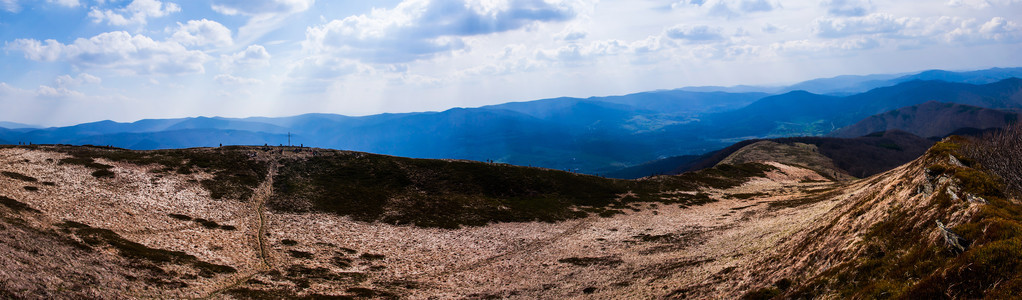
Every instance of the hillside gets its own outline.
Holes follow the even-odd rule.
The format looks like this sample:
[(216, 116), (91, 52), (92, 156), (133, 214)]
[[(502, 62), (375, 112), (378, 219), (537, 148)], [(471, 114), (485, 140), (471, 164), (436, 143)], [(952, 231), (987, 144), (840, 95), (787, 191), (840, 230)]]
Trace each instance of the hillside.
[[(883, 295), (930, 298), (948, 290), (970, 297), (1013, 294), (1016, 280), (1018, 255), (1011, 247), (1021, 214), (1011, 205), (1019, 188), (1017, 160), (993, 147), (1019, 147), (1012, 137), (980, 143), (954, 137), (938, 144), (921, 157), (900, 167), (862, 180), (833, 182), (811, 170), (775, 161), (778, 155), (747, 163), (731, 155), (728, 163), (697, 172), (635, 180), (614, 180), (544, 169), (454, 160), (421, 160), (362, 153), (291, 147), (236, 147), (141, 151), (91, 147), (29, 146), (0, 148), (0, 249), (9, 255), (0, 256), (0, 295), (17, 298), (146, 297), (288, 298), (337, 296), (356, 298), (502, 297), (692, 298), (784, 295), (788, 297), (867, 297)], [(966, 240), (963, 250), (945, 245), (937, 220)]]
[(893, 86), (874, 89), (864, 93), (841, 97), (821, 95), (798, 91), (763, 98), (741, 109), (706, 116), (701, 122), (671, 126), (667, 130), (699, 130), (705, 132), (707, 137), (731, 138), (736, 137), (772, 137), (800, 135), (823, 135), (839, 128), (853, 124), (870, 116), (896, 109), (932, 101), (970, 105), (994, 109), (1022, 109), (1022, 79), (1011, 78), (996, 82), (979, 85), (938, 81), (910, 81)]
[(1018, 121), (1018, 113), (984, 108), (975, 106), (951, 103), (942, 103), (934, 101), (930, 101), (925, 103), (899, 109), (876, 115), (871, 116), (855, 124), (838, 129), (827, 135), (838, 137), (854, 137), (866, 135), (870, 133), (892, 130), (900, 130), (924, 137), (943, 137), (963, 128), (985, 129), (990, 128), (1001, 128)]
[(799, 165), (809, 168), (836, 179), (841, 179), (849, 176), (861, 178), (887, 171), (910, 161), (924, 153), (934, 142), (903, 131), (893, 130), (885, 132), (879, 132), (856, 138), (798, 137), (767, 139), (751, 139), (736, 143), (728, 147), (698, 156), (683, 156), (658, 160), (608, 173), (607, 177), (620, 178), (636, 178), (661, 174), (671, 175), (710, 168), (724, 161), (746, 161), (767, 160)]
[[(939, 143), (919, 159), (889, 172), (849, 185), (841, 201), (817, 222), (778, 248), (782, 249), (774, 259), (795, 259), (787, 268), (777, 269), (764, 264), (758, 273), (765, 282), (787, 283), (762, 287), (753, 294), (781, 295), (786, 298), (814, 298), (826, 296), (848, 298), (870, 298), (883, 297), (917, 299), (960, 298), (1011, 298), (1019, 294), (1020, 271), (1017, 227), (1022, 217), (1017, 205), (1019, 192), (1018, 148), (999, 148), (1010, 145), (1018, 147), (1022, 133), (1017, 125), (1011, 132), (979, 142), (958, 137), (949, 138)], [(1005, 165), (1005, 167), (986, 168), (982, 166)]]
[[(491, 239), (477, 240), (470, 235), (494, 230), (492, 226), (524, 226), (523, 231), (494, 246), (505, 247), (524, 239), (539, 243), (563, 224), (611, 217), (651, 205), (690, 207), (715, 202), (702, 188), (723, 189), (738, 186), (751, 178), (779, 172), (777, 167), (755, 163), (723, 167), (679, 177), (640, 181), (621, 181), (545, 169), (462, 161), (421, 160), (353, 152), (291, 147), (235, 147), (150, 151), (143, 152), (101, 147), (26, 146), (0, 148), (0, 231), (5, 231), (0, 246), (9, 256), (1, 257), (0, 294), (16, 298), (49, 294), (58, 298), (160, 295), (164, 297), (191, 297), (216, 294), (245, 298), (254, 292), (267, 297), (328, 294), (385, 296), (413, 292), (420, 284), (404, 278), (407, 271), (429, 272), (426, 263), (458, 264), (456, 257), (428, 257), (448, 243), (468, 243), (464, 258), (484, 256), (498, 248), (476, 252)], [(377, 244), (389, 239), (358, 240), (358, 235), (384, 233), (364, 226), (405, 232), (419, 238), (444, 239), (447, 234), (469, 235), (432, 246), (427, 252)], [(360, 230), (356, 235), (339, 238), (337, 228)], [(328, 226), (326, 231), (307, 231), (315, 226)], [(337, 221), (353, 226), (334, 227)], [(526, 228), (550, 228), (534, 232)]]

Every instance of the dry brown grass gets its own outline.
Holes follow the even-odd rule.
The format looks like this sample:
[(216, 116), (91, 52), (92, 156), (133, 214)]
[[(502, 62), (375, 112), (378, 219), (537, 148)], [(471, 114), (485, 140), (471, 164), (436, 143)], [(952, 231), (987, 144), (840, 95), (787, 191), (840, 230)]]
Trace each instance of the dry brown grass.
[(971, 144), (966, 145), (963, 149), (964, 154), (980, 163), (981, 168), (987, 169), (998, 175), (1003, 179), (1009, 190), (1017, 196), (1022, 195), (1022, 123), (1016, 123), (1000, 131), (987, 134), (977, 139)]
[[(92, 264), (82, 272), (99, 276), (111, 283), (97, 285), (82, 297), (233, 297), (366, 296), (416, 299), (478, 297), (522, 298), (737, 298), (750, 291), (787, 282), (784, 286), (799, 286), (833, 266), (858, 256), (862, 236), (873, 226), (891, 215), (891, 209), (908, 210), (924, 206), (935, 194), (920, 194), (918, 189), (929, 182), (922, 163), (907, 165), (880, 176), (848, 183), (831, 183), (812, 170), (773, 162), (763, 176), (725, 189), (704, 187), (664, 194), (706, 197), (700, 206), (645, 202), (623, 203), (615, 208), (623, 213), (605, 217), (594, 216), (557, 222), (504, 222), (453, 229), (431, 228), (362, 221), (332, 213), (295, 213), (266, 210), (260, 219), (260, 202), (273, 194), (273, 185), (266, 181), (252, 193), (259, 199), (213, 199), (200, 182), (215, 175), (198, 170), (187, 174), (153, 171), (158, 168), (96, 158), (95, 162), (111, 166), (112, 178), (96, 178), (88, 167), (57, 163), (67, 155), (43, 149), (0, 148), (0, 170), (56, 183), (32, 192), (23, 189), (25, 181), (7, 176), (0, 177), (0, 194), (39, 211), (35, 213), (0, 206), (0, 216), (11, 216), (19, 222), (0, 218), (0, 232), (55, 229), (53, 224), (74, 221), (109, 230), (130, 241), (150, 248), (184, 252), (200, 261), (233, 267), (237, 273), (190, 277), (195, 272), (188, 264), (160, 263), (141, 270), (129, 259), (101, 245), (97, 251), (73, 250), (76, 234), (56, 231), (57, 237), (19, 233), (25, 240), (69, 240), (68, 245), (51, 247), (68, 255), (44, 251), (38, 258), (40, 269), (72, 260), (73, 265)], [(44, 272), (29, 265), (14, 268), (14, 260), (0, 260), (0, 295), (28, 296), (53, 295), (74, 298), (79, 294), (57, 292), (62, 275), (77, 274), (64, 267)], [(52, 241), (23, 245), (0, 236), (0, 250), (22, 247), (20, 258), (32, 249), (60, 243)], [(253, 151), (253, 159), (268, 161), (282, 158), (305, 159), (304, 153)], [(961, 223), (976, 210), (964, 207), (945, 221), (950, 226)], [(158, 278), (186, 285), (153, 284), (139, 278), (156, 277), (152, 272), (171, 274)], [(205, 219), (219, 226), (205, 226), (195, 219)], [(39, 276), (22, 276), (35, 271)]]

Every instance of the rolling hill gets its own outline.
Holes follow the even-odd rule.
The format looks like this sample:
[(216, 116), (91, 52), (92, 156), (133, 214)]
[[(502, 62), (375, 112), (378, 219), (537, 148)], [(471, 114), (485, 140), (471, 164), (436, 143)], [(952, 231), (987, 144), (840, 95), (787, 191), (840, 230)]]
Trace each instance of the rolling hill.
[(1014, 204), (1021, 191), (1017, 154), (1022, 128), (1016, 127), (984, 140), (950, 137), (910, 162), (867, 178), (832, 180), (789, 161), (788, 155), (819, 155), (755, 141), (756, 153), (737, 151), (713, 168), (679, 175), (630, 180), (615, 180), (554, 170), (458, 160), (423, 160), (356, 152), (297, 147), (229, 147), (142, 151), (97, 147), (53, 146), (12, 146), (0, 148), (0, 252), (0, 295), (11, 298), (373, 298), (378, 299), (447, 297), (492, 298), (871, 298), (884, 296), (929, 299), (954, 294), (969, 298), (1016, 296), (1022, 255), (1017, 246), (1022, 214)]
[[(726, 161), (762, 159), (796, 165), (808, 168), (833, 178), (844, 178), (845, 176), (866, 177), (886, 171), (912, 160), (926, 151), (935, 142), (903, 131), (891, 130), (854, 138), (812, 137), (798, 137), (746, 140), (722, 149), (697, 156), (684, 156), (654, 161), (608, 173), (607, 177), (618, 178), (637, 178), (661, 174), (672, 175), (709, 168)], [(740, 159), (737, 154), (745, 157)]]
[(994, 68), (981, 70), (967, 71), (929, 70), (915, 73), (882, 74), (860, 75), (844, 75), (827, 78), (812, 79), (787, 86), (776, 87), (746, 86), (723, 87), (715, 86), (682, 88), (681, 90), (701, 92), (761, 92), (773, 94), (780, 94), (800, 90), (818, 94), (825, 94), (839, 96), (844, 96), (861, 93), (877, 88), (891, 86), (906, 82), (918, 80), (933, 80), (949, 82), (976, 84), (987, 84), (1014, 77), (1022, 78), (1022, 68)]
[(678, 125), (676, 130), (700, 130), (713, 137), (723, 138), (748, 136), (761, 137), (803, 135), (821, 135), (852, 124), (870, 116), (896, 109), (932, 101), (955, 103), (997, 109), (1022, 109), (1022, 79), (1012, 78), (993, 83), (978, 85), (937, 81), (910, 81), (893, 86), (874, 89), (864, 93), (843, 97), (820, 95), (799, 91), (763, 98), (741, 109), (705, 116), (703, 122)]
[(855, 124), (838, 129), (827, 135), (838, 137), (852, 137), (865, 135), (870, 133), (897, 129), (926, 137), (943, 137), (963, 128), (985, 129), (990, 128), (1002, 128), (1018, 121), (1019, 117), (1018, 113), (985, 108), (968, 105), (930, 101), (925, 103), (890, 111), (882, 114), (871, 116)]

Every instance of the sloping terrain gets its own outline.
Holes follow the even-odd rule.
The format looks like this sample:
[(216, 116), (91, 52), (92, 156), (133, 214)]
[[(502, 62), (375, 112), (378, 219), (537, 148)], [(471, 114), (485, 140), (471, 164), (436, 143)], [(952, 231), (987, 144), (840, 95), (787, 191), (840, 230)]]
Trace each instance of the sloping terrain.
[[(824, 296), (871, 298), (937, 299), (1014, 298), (1022, 291), (1018, 274), (1020, 267), (1019, 228), (1022, 218), (1019, 203), (1017, 149), (990, 149), (991, 143), (980, 143), (956, 137), (940, 142), (922, 158), (884, 174), (857, 182), (845, 188), (842, 201), (809, 228), (778, 247), (779, 251), (770, 261), (786, 261), (784, 268), (766, 262), (754, 276), (762, 276), (761, 282), (783, 282), (784, 287), (765, 287), (750, 294), (781, 295), (787, 298), (814, 298)], [(1021, 141), (1017, 126), (1012, 136), (1003, 139), (1017, 146)], [(990, 150), (1014, 154), (998, 156), (981, 155)], [(985, 168), (1005, 163), (1013, 168)]]
[(925, 103), (890, 111), (885, 113), (871, 116), (852, 125), (838, 129), (827, 135), (837, 137), (854, 137), (863, 136), (871, 133), (892, 130), (900, 130), (924, 137), (943, 137), (963, 128), (987, 129), (992, 128), (1003, 128), (1018, 121), (1019, 117), (1018, 113), (959, 104), (931, 101)]
[(838, 181), (852, 179), (852, 177), (844, 173), (835, 165), (833, 160), (819, 153), (819, 148), (815, 145), (796, 142), (789, 144), (783, 144), (767, 140), (754, 143), (744, 147), (733, 153), (722, 160), (717, 164), (737, 164), (762, 161), (768, 161), (777, 162), (789, 165), (803, 167), (814, 171), (824, 176)]
[[(424, 271), (460, 263), (460, 257), (434, 257), (450, 252), (441, 248), (463, 242), (476, 259), (528, 244), (541, 245), (556, 228), (622, 214), (652, 201), (667, 206), (691, 206), (713, 202), (714, 198), (698, 191), (701, 186), (736, 187), (749, 178), (777, 171), (774, 166), (753, 163), (719, 168), (681, 178), (641, 181), (622, 181), (550, 170), (473, 162), (417, 160), (368, 154), (293, 147), (238, 147), (140, 152), (98, 147), (29, 146), (1, 148), (0, 205), (5, 239), (1, 246), (16, 254), (3, 257), (0, 290), (11, 297), (146, 297), (198, 297), (224, 293), (244, 298), (253, 293), (267, 297), (327, 294), (352, 296), (406, 294), (417, 284), (390, 273), (389, 268)], [(409, 238), (440, 239), (422, 245), (432, 250), (401, 248), (408, 240), (385, 239), (361, 241), (359, 237), (389, 232), (405, 232)], [(492, 244), (504, 227), (519, 227), (520, 234), (508, 236), (503, 244)], [(78, 292), (59, 292), (84, 286), (95, 286)], [(514, 222), (482, 227), (497, 220)], [(308, 231), (322, 225), (326, 231)], [(415, 259), (399, 259), (406, 254)]]
[[(419, 160), (362, 153), (291, 147), (232, 147), (139, 152), (107, 148), (52, 146), (7, 147), (0, 150), (0, 249), (12, 254), (0, 258), (0, 295), (16, 298), (157, 298), (204, 297), (247, 299), (319, 297), (356, 298), (686, 298), (890, 296), (940, 298), (946, 290), (961, 298), (1012, 293), (1018, 285), (1016, 244), (1020, 215), (1011, 186), (1004, 183), (1012, 167), (986, 169), (1005, 159), (976, 159), (972, 141), (950, 138), (908, 164), (862, 180), (834, 182), (812, 170), (778, 161), (784, 155), (731, 157), (731, 163), (696, 172), (634, 180), (615, 180), (543, 169), (451, 160)], [(961, 249), (947, 243), (935, 220), (960, 237)]]
[[(836, 179), (844, 178), (848, 175), (861, 178), (887, 171), (910, 161), (922, 155), (934, 142), (906, 132), (894, 130), (885, 132), (878, 132), (857, 138), (801, 137), (744, 140), (728, 147), (699, 156), (681, 156), (658, 160), (608, 173), (607, 177), (620, 178), (634, 178), (662, 174), (677, 174), (709, 168), (718, 164), (739, 152), (744, 156), (752, 156), (751, 160), (770, 160), (809, 166), (810, 164), (796, 162), (803, 159), (814, 161), (812, 169)], [(808, 148), (812, 151), (800, 151)], [(763, 145), (773, 145), (768, 148)]]

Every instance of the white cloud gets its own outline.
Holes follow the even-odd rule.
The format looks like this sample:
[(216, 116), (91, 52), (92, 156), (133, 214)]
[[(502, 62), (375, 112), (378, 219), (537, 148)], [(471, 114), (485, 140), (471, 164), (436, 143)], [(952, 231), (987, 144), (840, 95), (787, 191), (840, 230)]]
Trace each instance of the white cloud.
[(0, 0), (0, 8), (12, 13), (16, 13), (20, 12), (21, 8), (19, 4), (18, 5), (18, 0)]
[(766, 0), (744, 0), (738, 3), (739, 10), (743, 12), (765, 12), (770, 11), (774, 9), (778, 6), (771, 2)]
[(870, 0), (823, 0), (819, 4), (826, 9), (829, 14), (839, 16), (865, 16), (873, 10), (873, 6)]
[(575, 41), (584, 39), (589, 36), (589, 32), (574, 25), (569, 25), (563, 30), (557, 34), (556, 38), (561, 40), (568, 41)]
[(552, 50), (538, 50), (536, 54), (537, 59), (553, 61), (568, 62), (576, 62), (590, 61), (598, 57), (622, 54), (631, 50), (629, 45), (621, 41), (615, 40), (603, 40), (599, 41), (595, 41), (585, 44), (571, 44)]
[(672, 9), (682, 9), (697, 8), (704, 9), (707, 14), (712, 16), (732, 18), (740, 16), (747, 13), (766, 12), (772, 11), (782, 6), (775, 0), (683, 0), (675, 2), (671, 6)]
[(44, 85), (40, 85), (35, 92), (38, 97), (49, 98), (81, 97), (85, 97), (82, 93), (62, 87), (58, 87), (56, 88)]
[(871, 34), (894, 33), (905, 29), (910, 19), (906, 18), (897, 18), (888, 14), (872, 14), (864, 17), (836, 18), (820, 18), (815, 20), (811, 29), (814, 34), (820, 37), (831, 38), (836, 38), (857, 35)]
[(460, 0), (405, 0), (392, 9), (376, 9), (367, 15), (350, 16), (342, 20), (334, 20), (322, 26), (309, 27), (302, 47), (314, 53), (334, 53), (354, 57), (362, 61), (381, 63), (399, 63), (431, 58), (438, 55), (466, 49), (467, 45), (461, 37), (491, 34), (519, 29), (538, 22), (554, 22), (567, 20), (575, 17), (575, 9), (570, 2), (550, 3), (540, 0), (514, 0), (481, 2)]
[(664, 34), (669, 38), (678, 39), (694, 42), (706, 42), (717, 41), (725, 39), (722, 27), (713, 27), (705, 25), (676, 25), (665, 30)]
[(1000, 6), (1002, 7), (1015, 5), (1022, 4), (1022, 0), (949, 0), (945, 5), (952, 7), (965, 7), (978, 10), (985, 9), (995, 6)]
[(147, 23), (148, 18), (153, 18), (162, 17), (180, 11), (180, 6), (174, 3), (164, 3), (158, 0), (134, 0), (124, 8), (112, 10), (100, 10), (99, 8), (93, 7), (88, 15), (92, 18), (94, 22), (99, 23), (105, 20), (108, 24), (117, 26), (136, 25), (143, 25)]
[(226, 46), (233, 44), (230, 29), (217, 22), (206, 19), (200, 20), (191, 20), (184, 24), (178, 23), (178, 29), (172, 34), (172, 39), (185, 46), (201, 46), (205, 45)]
[(226, 15), (245, 15), (282, 14), (288, 14), (307, 10), (314, 4), (315, 0), (215, 0), (212, 4), (213, 10)]
[(997, 41), (1006, 42), (1016, 42), (1022, 40), (1022, 28), (1019, 24), (1005, 19), (1001, 17), (995, 17), (982, 25), (979, 30), (986, 38)]
[(81, 73), (77, 76), (63, 75), (58, 76), (55, 80), (55, 86), (62, 88), (67, 88), (77, 86), (84, 84), (97, 84), (102, 82), (101, 78), (95, 76), (87, 73)]
[(223, 85), (258, 85), (263, 83), (263, 81), (258, 79), (253, 78), (237, 77), (227, 74), (220, 74), (215, 76), (214, 80)]
[(282, 26), (289, 16), (306, 11), (314, 5), (315, 0), (214, 0), (211, 6), (213, 10), (226, 15), (237, 15), (248, 16), (249, 20), (245, 25), (238, 29), (238, 39), (243, 44), (248, 44)]
[(65, 61), (76, 67), (110, 69), (132, 74), (171, 74), (200, 73), (204, 72), (203, 64), (209, 57), (200, 51), (188, 50), (178, 43), (169, 41), (160, 42), (143, 35), (134, 35), (121, 31), (101, 33), (88, 39), (80, 38), (69, 44), (63, 44), (53, 40), (40, 41), (33, 39), (19, 39), (9, 44), (6, 48), (24, 52), (26, 58), (39, 61)]
[(822, 57), (847, 55), (853, 51), (872, 49), (880, 46), (880, 42), (873, 38), (865, 37), (860, 38), (841, 40), (837, 40), (815, 41), (806, 39), (802, 40), (793, 40), (774, 43), (766, 47), (775, 52), (776, 55), (787, 56), (795, 55), (798, 56), (813, 56)]
[(268, 51), (261, 45), (250, 45), (245, 50), (229, 55), (221, 55), (221, 64), (226, 68), (243, 67), (264, 66), (269, 65), (269, 60), (272, 58)]
[(80, 2), (77, 0), (47, 0), (48, 3), (56, 4), (62, 6), (72, 8), (81, 6)]
[(25, 57), (32, 60), (41, 61), (55, 61), (60, 57), (64, 48), (64, 45), (52, 39), (43, 41), (32, 39), (19, 39), (7, 45), (7, 49), (15, 50), (19, 50), (25, 53)]

